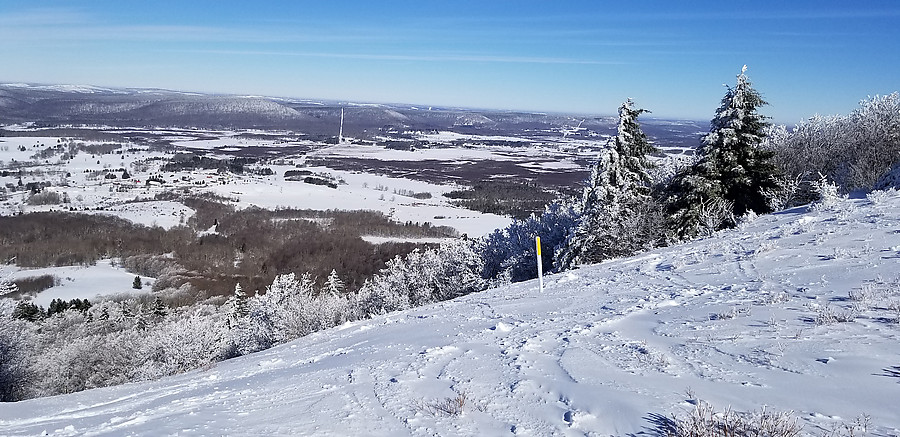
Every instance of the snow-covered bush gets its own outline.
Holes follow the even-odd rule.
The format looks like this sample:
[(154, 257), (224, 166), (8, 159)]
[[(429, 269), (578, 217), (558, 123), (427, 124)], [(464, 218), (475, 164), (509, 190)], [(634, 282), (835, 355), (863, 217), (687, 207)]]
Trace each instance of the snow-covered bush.
[(66, 344), (56, 344), (39, 357), (35, 357), (36, 373), (40, 375), (32, 389), (37, 396), (45, 396), (68, 393), (94, 388), (120, 384), (132, 381), (131, 372), (134, 368), (141, 337), (138, 333), (120, 332), (94, 335), (74, 339)]
[(13, 304), (11, 300), (0, 298), (0, 402), (15, 401), (23, 398), (27, 383), (28, 369), (27, 365), (30, 361), (28, 355), (28, 346), (31, 336), (31, 331), (26, 321), (12, 319)]
[(404, 257), (397, 257), (387, 263), (386, 267), (370, 281), (353, 297), (354, 303), (360, 314), (380, 314), (453, 298), (485, 289), (489, 283), (481, 276), (484, 269), (484, 259), (476, 250), (475, 241), (460, 239), (445, 243), (434, 249), (416, 250)]
[(224, 357), (241, 355), (258, 351), (358, 318), (349, 303), (348, 296), (332, 293), (330, 288), (317, 292), (313, 279), (308, 275), (303, 275), (299, 279), (292, 273), (277, 276), (264, 294), (247, 298), (237, 286), (234, 295), (224, 306), (223, 312), (227, 314), (228, 339), (223, 346)]
[(833, 210), (839, 206), (845, 197), (840, 195), (840, 189), (838, 185), (828, 179), (828, 177), (820, 173), (818, 179), (812, 183), (814, 191), (818, 196), (818, 201), (813, 205), (813, 209), (817, 211), (826, 211)]
[(223, 359), (228, 332), (225, 327), (226, 314), (216, 306), (200, 305), (178, 309), (167, 309), (147, 297), (139, 299), (105, 300), (90, 306), (69, 307), (32, 322), (13, 319), (9, 299), (0, 299), (0, 394), (3, 400), (53, 395), (166, 376), (201, 367)]
[(892, 187), (887, 189), (880, 189), (872, 191), (867, 194), (867, 199), (874, 204), (882, 204), (888, 201), (889, 199), (897, 197), (900, 192), (895, 188)]
[(663, 420), (658, 424), (657, 431), (659, 435), (670, 437), (704, 437), (723, 436), (746, 437), (796, 437), (802, 435), (802, 428), (797, 417), (791, 412), (772, 411), (765, 408), (758, 411), (743, 413), (727, 408), (723, 412), (718, 412), (708, 403), (701, 400), (695, 404), (694, 409), (685, 417), (675, 417), (670, 420)]
[(138, 379), (153, 379), (164, 376), (172, 375), (199, 368), (220, 360), (221, 355), (226, 346), (227, 334), (225, 327), (225, 315), (216, 307), (208, 305), (197, 305), (191, 308), (171, 314), (162, 322), (139, 334), (145, 338), (138, 353), (142, 364), (133, 371)]
[(770, 138), (767, 147), (775, 152), (775, 159), (781, 169), (791, 176), (809, 179), (820, 173), (829, 177), (845, 192), (858, 189), (885, 188), (890, 184), (890, 170), (900, 159), (900, 93), (895, 92), (888, 95), (870, 97), (860, 102), (860, 107), (847, 116), (815, 116), (797, 125), (790, 131), (783, 127), (770, 131)]
[(712, 198), (703, 202), (698, 206), (697, 213), (697, 220), (698, 230), (694, 231), (694, 235), (701, 236), (710, 236), (718, 230), (725, 228), (736, 222), (733, 212), (733, 203), (722, 198)]
[(539, 216), (532, 215), (529, 219), (515, 221), (505, 228), (497, 230), (484, 238), (477, 249), (484, 259), (483, 277), (500, 283), (507, 278), (511, 283), (537, 278), (535, 237), (540, 236), (542, 245), (542, 262), (548, 269), (554, 265), (554, 254), (561, 249), (570, 231), (575, 225), (578, 215), (571, 204), (555, 202), (546, 206), (544, 212)]

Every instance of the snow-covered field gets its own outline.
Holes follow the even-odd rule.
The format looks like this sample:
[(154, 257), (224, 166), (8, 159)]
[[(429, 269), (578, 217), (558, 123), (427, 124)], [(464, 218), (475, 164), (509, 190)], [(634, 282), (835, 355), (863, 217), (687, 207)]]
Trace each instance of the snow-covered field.
[[(299, 169), (292, 165), (263, 164), (276, 170), (276, 175), (267, 177), (234, 174), (220, 175), (214, 170), (159, 173), (160, 165), (172, 156), (163, 153), (136, 148), (133, 144), (122, 143), (117, 153), (97, 154), (79, 153), (69, 160), (61, 160), (62, 152), (47, 159), (35, 161), (36, 153), (68, 141), (57, 137), (2, 137), (0, 141), (0, 169), (4, 164), (29, 163), (22, 183), (52, 182), (53, 186), (45, 189), (67, 197), (67, 204), (28, 205), (26, 192), (9, 190), (6, 194), (0, 193), (0, 215), (69, 209), (92, 210), (151, 226), (171, 227), (182, 223), (193, 215), (193, 211), (179, 203), (145, 201), (164, 191), (175, 189), (188, 189), (194, 192), (211, 192), (236, 200), (237, 207), (290, 208), (321, 210), (372, 210), (382, 212), (399, 222), (430, 223), (435, 225), (452, 227), (469, 236), (482, 236), (510, 223), (511, 218), (454, 207), (442, 194), (461, 188), (456, 185), (428, 183), (404, 177), (391, 177), (360, 171), (350, 172), (318, 166), (306, 166), (302, 169), (343, 181), (336, 189), (302, 182), (285, 180), (284, 171)], [(178, 150), (203, 151), (217, 150), (215, 157), (227, 159), (227, 155), (216, 154), (250, 147), (279, 147), (285, 145), (272, 140), (255, 140), (239, 137), (237, 132), (215, 131), (182, 132), (173, 144)], [(370, 146), (373, 156), (381, 153), (388, 157), (400, 154), (408, 160), (441, 161), (462, 159), (459, 151), (432, 150), (426, 154), (392, 151)], [(366, 156), (361, 151), (340, 146), (328, 155)], [(14, 173), (0, 177), (0, 187), (17, 185), (20, 177)], [(459, 149), (482, 159), (496, 159), (494, 152)], [(120, 177), (122, 167), (130, 172), (131, 179), (105, 179), (104, 174), (111, 173)], [(147, 185), (146, 180), (150, 175), (163, 176), (164, 184)], [(430, 193), (431, 199), (415, 199), (397, 193)]]
[[(283, 207), (318, 210), (368, 210), (379, 211), (400, 222), (412, 221), (418, 223), (430, 222), (436, 225), (452, 227), (471, 236), (482, 236), (511, 223), (511, 218), (466, 209), (450, 205), (442, 195), (457, 188), (449, 185), (440, 185), (407, 179), (376, 175), (368, 173), (334, 170), (323, 167), (306, 167), (305, 169), (318, 173), (325, 173), (344, 182), (335, 188), (284, 180), (280, 177), (252, 178), (231, 178), (221, 184), (212, 185), (205, 190), (224, 196), (237, 199), (239, 207), (255, 206), (270, 209)], [(431, 193), (431, 199), (418, 199), (398, 194), (404, 192)], [(279, 175), (292, 168), (274, 166)]]
[[(806, 434), (821, 435), (867, 416), (870, 435), (900, 435), (900, 269), (900, 195), (895, 192), (840, 202), (829, 210), (808, 211), (801, 208), (758, 218), (736, 229), (699, 241), (547, 277), (543, 294), (533, 280), (421, 308), (350, 323), (259, 353), (223, 362), (212, 368), (160, 380), (2, 405), (0, 409), (0, 435), (358, 435), (381, 436), (420, 435), (652, 435), (665, 417), (684, 416), (700, 400), (721, 411), (730, 406), (734, 411), (793, 411)], [(463, 400), (461, 409), (446, 415), (447, 400)]]
[[(68, 301), (78, 298), (94, 301), (100, 296), (135, 293), (133, 282), (136, 275), (128, 272), (123, 268), (114, 265), (111, 260), (103, 260), (92, 266), (73, 266), (38, 268), (27, 269), (10, 266), (0, 266), (0, 278), (11, 280), (46, 275), (54, 276), (59, 279), (60, 284), (36, 294), (30, 301), (36, 305), (47, 308), (53, 299)], [(142, 290), (149, 292), (155, 279), (148, 277), (141, 277), (142, 283)]]

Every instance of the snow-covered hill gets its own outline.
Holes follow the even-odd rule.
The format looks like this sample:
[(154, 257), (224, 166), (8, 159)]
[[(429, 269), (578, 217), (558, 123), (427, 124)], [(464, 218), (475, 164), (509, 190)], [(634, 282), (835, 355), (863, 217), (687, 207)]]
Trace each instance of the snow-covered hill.
[(711, 238), (547, 277), (543, 294), (533, 280), (430, 306), (347, 324), (260, 353), (223, 362), (214, 367), (162, 380), (0, 405), (0, 435), (376, 435), (653, 435), (666, 417), (682, 417), (702, 400), (719, 412), (730, 406), (735, 411), (792, 411), (806, 434), (816, 435), (867, 421), (870, 435), (900, 435), (900, 269), (900, 195), (893, 190), (811, 211), (802, 208), (762, 217)]

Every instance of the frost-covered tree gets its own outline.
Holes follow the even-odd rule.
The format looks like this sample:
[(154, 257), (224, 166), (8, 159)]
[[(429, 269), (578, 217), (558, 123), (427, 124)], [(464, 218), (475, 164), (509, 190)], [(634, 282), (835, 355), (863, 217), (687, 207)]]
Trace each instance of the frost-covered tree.
[(0, 297), (7, 296), (17, 292), (19, 287), (11, 280), (7, 279), (0, 279)]
[(160, 297), (156, 296), (154, 300), (152, 312), (154, 316), (159, 317), (164, 317), (168, 313), (168, 309), (165, 304)]
[(484, 270), (484, 260), (476, 250), (474, 242), (466, 239), (460, 239), (442, 244), (437, 249), (415, 250), (404, 257), (397, 257), (387, 263), (386, 268), (382, 270), (353, 297), (355, 306), (361, 314), (368, 315), (385, 313), (449, 299), (485, 289), (488, 283), (481, 275)]
[(815, 183), (821, 174), (833, 181), (845, 192), (862, 189), (881, 188), (878, 183), (900, 159), (900, 93), (895, 92), (888, 95), (870, 97), (860, 102), (860, 107), (846, 116), (813, 116), (789, 130), (784, 126), (777, 126), (770, 131), (766, 146), (775, 152), (775, 161), (788, 177), (802, 181), (808, 185)]
[(247, 313), (236, 314), (229, 319), (229, 338), (222, 355), (229, 357), (255, 352), (340, 324), (354, 317), (349, 308), (347, 297), (329, 293), (317, 293), (314, 281), (308, 274), (298, 277), (292, 273), (277, 276), (264, 294), (246, 298)]
[(226, 304), (230, 311), (232, 317), (237, 318), (243, 317), (248, 313), (247, 295), (243, 290), (240, 284), (236, 282), (233, 294), (226, 303)]
[(0, 402), (6, 402), (19, 400), (25, 397), (25, 393), (28, 382), (28, 369), (27, 365), (30, 361), (28, 354), (28, 345), (31, 332), (28, 322), (12, 318), (13, 305), (11, 300), (0, 298)]
[(547, 205), (540, 216), (534, 215), (524, 220), (516, 220), (505, 228), (496, 230), (483, 239), (478, 249), (484, 260), (484, 269), (482, 276), (497, 283), (522, 281), (537, 278), (535, 237), (539, 236), (543, 247), (542, 254), (542, 263), (549, 268), (554, 265), (554, 255), (562, 246), (576, 222), (578, 216), (573, 205), (569, 203), (554, 202)]
[(767, 213), (772, 211), (769, 192), (780, 189), (777, 178), (778, 171), (772, 159), (773, 153), (760, 146), (765, 136), (765, 130), (769, 124), (766, 117), (758, 112), (758, 108), (767, 104), (759, 93), (752, 86), (744, 67), (734, 87), (729, 87), (710, 125), (710, 131), (702, 138), (702, 142), (697, 151), (697, 161), (685, 171), (675, 177), (668, 191), (672, 226), (676, 238), (690, 238), (698, 235), (709, 225), (709, 205), (731, 205), (730, 215), (725, 213), (716, 229), (734, 226), (736, 216), (741, 216), (748, 212)]
[(557, 257), (557, 269), (567, 269), (579, 264), (594, 263), (613, 257), (627, 255), (653, 244), (659, 231), (658, 220), (654, 220), (656, 207), (651, 194), (651, 178), (648, 170), (653, 167), (647, 156), (655, 150), (636, 120), (639, 115), (649, 111), (635, 108), (632, 100), (628, 99), (619, 109), (619, 123), (612, 147), (602, 153), (593, 168), (591, 177), (582, 195), (580, 219)]
[(330, 294), (334, 296), (338, 296), (343, 293), (346, 288), (344, 282), (340, 278), (337, 273), (335, 269), (333, 269), (327, 278), (325, 282), (323, 291)]
[(895, 92), (885, 96), (875, 96), (861, 102), (861, 107), (851, 113), (849, 123), (854, 127), (853, 131), (855, 135), (854, 162), (851, 168), (851, 181), (855, 187), (870, 189), (882, 177), (889, 171), (893, 164), (900, 162), (900, 93)]
[(157, 324), (146, 336), (146, 340), (138, 353), (143, 364), (134, 371), (142, 379), (151, 379), (179, 373), (198, 368), (220, 360), (220, 356), (227, 347), (228, 333), (226, 326), (226, 315), (213, 306), (207, 305), (196, 305), (181, 311), (168, 315), (164, 323)]

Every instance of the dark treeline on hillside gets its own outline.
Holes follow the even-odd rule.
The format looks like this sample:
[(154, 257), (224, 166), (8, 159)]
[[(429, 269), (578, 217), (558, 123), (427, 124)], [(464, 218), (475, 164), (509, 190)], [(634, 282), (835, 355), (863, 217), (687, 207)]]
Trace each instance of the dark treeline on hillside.
[(101, 258), (126, 256), (147, 253), (165, 253), (187, 239), (189, 231), (182, 228), (167, 231), (160, 228), (148, 228), (113, 216), (48, 212), (24, 215), (0, 217), (0, 259), (25, 267), (38, 267), (92, 264)]
[(469, 189), (451, 191), (444, 195), (449, 198), (454, 200), (450, 203), (469, 209), (501, 215), (507, 215), (517, 219), (525, 219), (534, 214), (540, 214), (546, 205), (557, 198), (558, 194), (547, 191), (533, 182), (521, 182), (497, 180), (482, 180)]
[[(0, 259), (25, 267), (37, 267), (92, 264), (103, 258), (121, 258), (125, 267), (142, 275), (158, 277), (156, 289), (179, 288), (188, 283), (193, 291), (179, 293), (182, 305), (211, 296), (230, 294), (238, 282), (247, 290), (263, 290), (278, 274), (307, 272), (322, 283), (333, 269), (338, 271), (348, 290), (356, 290), (391, 258), (408, 253), (420, 245), (400, 242), (372, 245), (360, 237), (370, 235), (393, 237), (452, 237), (457, 234), (452, 229), (417, 223), (395, 223), (381, 213), (369, 211), (328, 211), (284, 210), (270, 211), (254, 208), (239, 211), (219, 201), (191, 197), (183, 199), (184, 204), (195, 209), (196, 214), (183, 225), (167, 229), (142, 226), (113, 216), (56, 212), (0, 217)], [(214, 227), (214, 232), (204, 232)]]

